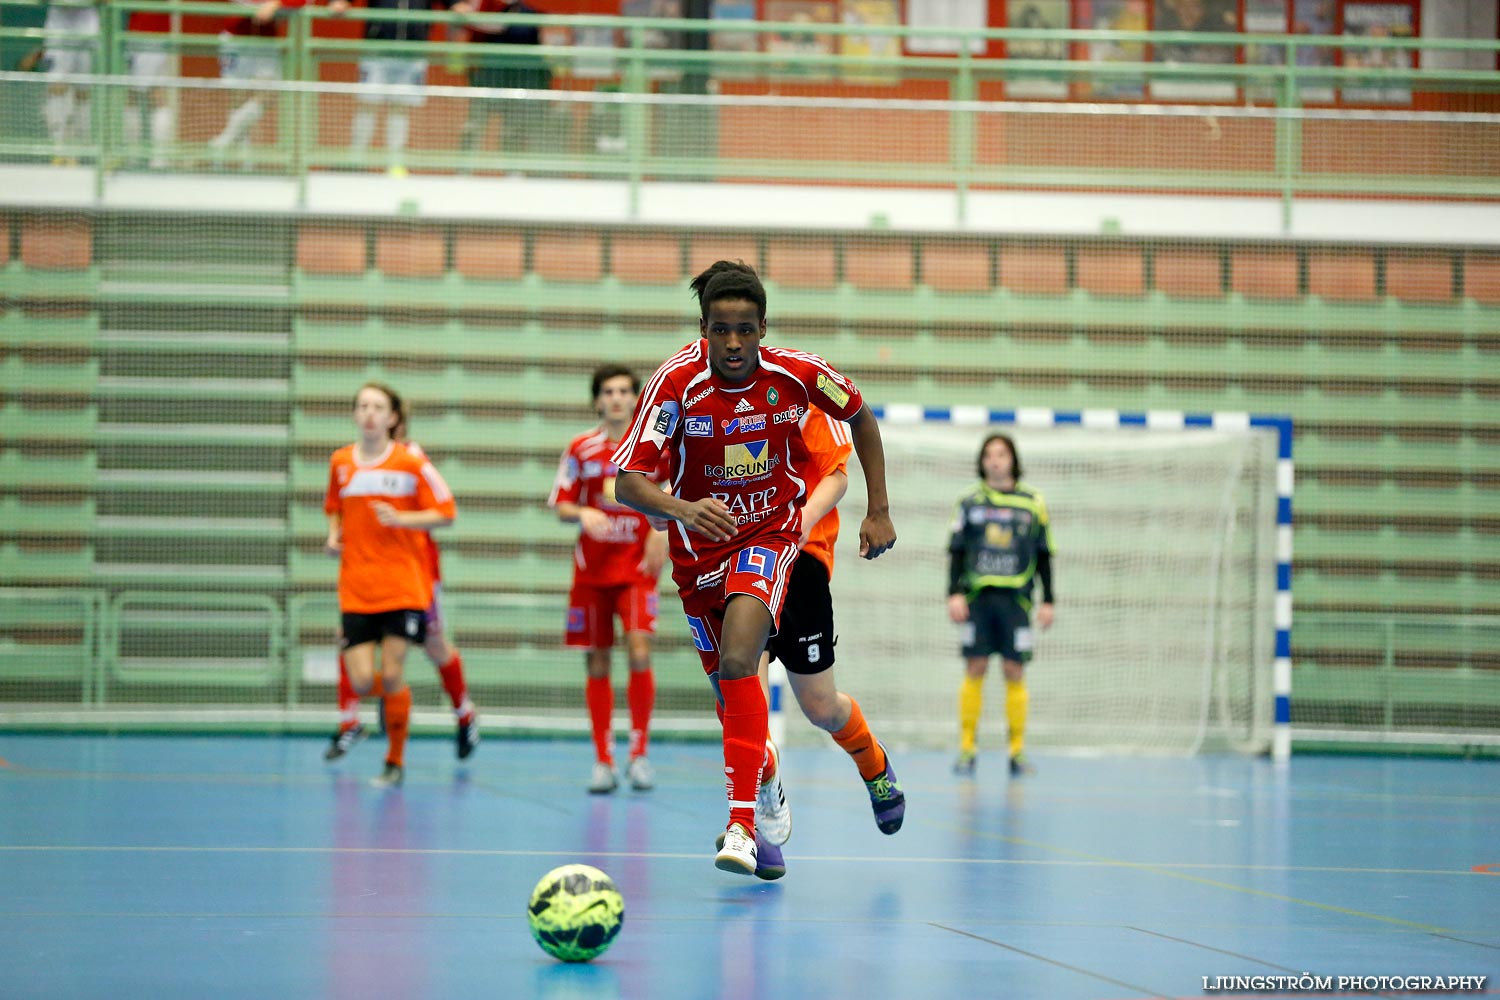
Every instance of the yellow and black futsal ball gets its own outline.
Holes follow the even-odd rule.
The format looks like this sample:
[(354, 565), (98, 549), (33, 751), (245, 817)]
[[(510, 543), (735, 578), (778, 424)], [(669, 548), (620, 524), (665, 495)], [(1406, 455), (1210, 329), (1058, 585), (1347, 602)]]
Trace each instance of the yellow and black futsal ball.
[(596, 868), (581, 864), (570, 864), (553, 869), (541, 878), (532, 893), (528, 909), (529, 924), (533, 937), (547, 954), (568, 962), (589, 961), (606, 951), (621, 929), (624, 915), (623, 897), (607, 874)]

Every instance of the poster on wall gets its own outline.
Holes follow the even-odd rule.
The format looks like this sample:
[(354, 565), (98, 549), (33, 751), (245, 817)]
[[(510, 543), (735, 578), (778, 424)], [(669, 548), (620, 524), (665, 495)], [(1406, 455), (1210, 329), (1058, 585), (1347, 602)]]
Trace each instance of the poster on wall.
[[(1243, 31), (1250, 35), (1286, 35), (1289, 29), (1288, 6), (1286, 0), (1244, 0)], [(1287, 48), (1277, 44), (1247, 43), (1245, 47), (1245, 64), (1253, 66), (1282, 67), (1287, 64)], [(1246, 87), (1248, 100), (1258, 103), (1275, 103), (1279, 82), (1273, 79), (1262, 79), (1249, 82)]]
[[(808, 30), (776, 31), (765, 36), (765, 48), (767, 52), (789, 56), (832, 55), (835, 50), (835, 38), (833, 34), (815, 31), (816, 26), (835, 23), (837, 12), (833, 0), (766, 0), (764, 9), (766, 21), (808, 26)], [(774, 64), (773, 70), (777, 75), (811, 78), (827, 78), (831, 72), (831, 66), (826, 63), (811, 65), (799, 60), (794, 59)]]
[[(1068, 0), (1008, 0), (1006, 10), (1006, 26), (1010, 28), (1037, 29), (1067, 29), (1070, 25)], [(1029, 72), (1024, 75), (1008, 73), (1005, 78), (1006, 97), (1028, 99), (1062, 99), (1068, 96), (1067, 76), (1063, 73)], [(1060, 40), (1025, 39), (1007, 41), (1006, 58), (1010, 60), (1045, 61), (1066, 61), (1069, 57), (1068, 44)]]
[[(1410, 2), (1351, 2), (1345, 1), (1343, 8), (1343, 34), (1376, 40), (1414, 37), (1416, 24), (1415, 12)], [(1378, 72), (1394, 69), (1407, 69), (1413, 66), (1414, 49), (1381, 49), (1346, 48), (1343, 52), (1343, 64), (1346, 69), (1364, 69)], [(1411, 104), (1410, 86), (1374, 84), (1369, 86), (1345, 87), (1341, 96), (1346, 103), (1373, 104)]]
[[(841, 19), (844, 25), (854, 27), (862, 26), (897, 27), (901, 24), (898, 0), (842, 0), (840, 7)], [(851, 34), (840, 35), (839, 48), (841, 55), (855, 61), (870, 59), (895, 59), (901, 55), (901, 37), (897, 34)], [(894, 83), (899, 77), (899, 70), (893, 65), (866, 65), (843, 70), (844, 79), (852, 81), (876, 83)]]
[[(1335, 33), (1337, 15), (1336, 0), (1294, 0), (1291, 28), (1292, 35), (1329, 36)], [(1301, 68), (1333, 67), (1336, 62), (1336, 49), (1324, 46), (1316, 47), (1301, 46), (1296, 49), (1296, 65)], [(1323, 79), (1299, 79), (1299, 97), (1303, 104), (1328, 104), (1334, 102), (1334, 88)]]
[[(1153, 27), (1155, 31), (1206, 33), (1238, 33), (1237, 0), (1157, 0)], [(1151, 87), (1153, 99), (1231, 102), (1237, 98), (1237, 85), (1233, 79), (1185, 76), (1154, 80)], [(1156, 44), (1153, 53), (1154, 61), (1173, 66), (1193, 65), (1222, 66), (1235, 64), (1237, 46), (1218, 43), (1173, 42)]]
[[(1077, 27), (1116, 31), (1143, 32), (1149, 28), (1149, 5), (1146, 0), (1077, 0)], [(1112, 99), (1138, 99), (1144, 97), (1144, 79), (1139, 76), (1110, 74), (1100, 74), (1086, 79), (1083, 89), (1087, 96)], [(1086, 44), (1088, 61), (1101, 64), (1145, 62), (1146, 57), (1146, 43), (1130, 41), (1094, 41)]]
[[(987, 0), (907, 0), (907, 22), (909, 26), (921, 28), (952, 28), (977, 31), (987, 28)], [(964, 44), (959, 36), (928, 35), (907, 37), (907, 52), (914, 54), (958, 54)], [(987, 46), (983, 38), (976, 38), (970, 41), (968, 49), (971, 54), (982, 54)]]
[[(721, 52), (754, 52), (759, 50), (759, 34), (749, 31), (719, 31), (710, 34), (710, 49)], [(753, 22), (756, 18), (756, 0), (713, 0), (710, 15), (712, 20), (722, 22)], [(722, 64), (716, 62), (713, 71), (715, 76), (723, 78), (752, 78), (759, 75), (760, 69), (752, 64), (738, 65), (732, 63)]]

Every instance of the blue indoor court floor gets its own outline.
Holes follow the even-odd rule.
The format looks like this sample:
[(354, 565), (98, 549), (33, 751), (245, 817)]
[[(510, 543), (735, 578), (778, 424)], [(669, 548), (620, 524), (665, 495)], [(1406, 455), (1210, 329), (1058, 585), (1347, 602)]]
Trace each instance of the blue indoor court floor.
[[(652, 749), (660, 782), (653, 792), (588, 796), (588, 743), (487, 739), (467, 765), (453, 760), (451, 741), (414, 740), (404, 788), (370, 788), (382, 751), (373, 739), (333, 766), (322, 763), (323, 740), (278, 737), (0, 736), (0, 998), (206, 1000), (529, 998), (965, 1000), (992, 998), (1083, 1000), (1269, 995), (1252, 989), (1204, 990), (1222, 976), (1488, 976), (1480, 990), (1426, 996), (1500, 995), (1500, 762), (1416, 758), (1301, 756), (1281, 770), (1265, 760), (1039, 757), (1037, 773), (1011, 781), (998, 755), (982, 758), (977, 778), (952, 776), (949, 755), (918, 750), (892, 756), (909, 800), (906, 827), (892, 838), (879, 834), (850, 760), (833, 748), (788, 750), (784, 773), (795, 820), (786, 878), (773, 884), (716, 871), (711, 854), (726, 811), (717, 743), (660, 743)], [(610, 951), (589, 966), (555, 963), (529, 939), (524, 907), (533, 884), (549, 868), (577, 860), (609, 871), (626, 897), (626, 925)], [(1369, 997), (1363, 987), (1301, 994)]]

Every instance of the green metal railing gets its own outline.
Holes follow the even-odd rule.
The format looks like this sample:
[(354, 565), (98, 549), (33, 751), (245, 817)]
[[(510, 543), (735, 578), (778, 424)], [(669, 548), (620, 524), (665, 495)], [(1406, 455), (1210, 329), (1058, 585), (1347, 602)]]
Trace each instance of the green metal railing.
[[(665, 77), (682, 74), (756, 80), (784, 76), (878, 81), (940, 79), (951, 83), (946, 99), (965, 100), (977, 95), (979, 82), (1025, 79), (1181, 81), (1231, 85), (1260, 101), (1297, 107), (1308, 88), (1410, 88), (1441, 93), (1494, 93), (1500, 89), (1500, 75), (1495, 69), (1500, 40), (1065, 29), (970, 29), (869, 24), (820, 24), (692, 19), (631, 18), (584, 15), (482, 15), (463, 17), (449, 13), (352, 9), (340, 17), (316, 6), (288, 12), (286, 37), (268, 44), (284, 51), (288, 79), (315, 80), (326, 57), (415, 56), (472, 63), (478, 60), (542, 57), (566, 74), (598, 79), (598, 66), (618, 66), (615, 77), (625, 93), (645, 93)], [(533, 25), (591, 39), (608, 32), (624, 42), (621, 46), (571, 44), (521, 48), (454, 42), (378, 42), (314, 36), (314, 23), (331, 21), (440, 24)], [(174, 51), (218, 51), (216, 36), (183, 34), (178, 22), (168, 35), (131, 33), (126, 28), (132, 12), (159, 12), (227, 18), (223, 3), (117, 0), (104, 6), (100, 43), (108, 73), (124, 73), (126, 48), (132, 44), (164, 44)], [(1059, 44), (1068, 54), (1087, 53), (1090, 44), (1130, 45), (1144, 52), (1224, 52), (1205, 62), (984, 58), (970, 50), (991, 43)], [(918, 43), (925, 39), (952, 40), (953, 57), (776, 51), (774, 40), (788, 36)], [(1367, 53), (1389, 53), (1401, 59), (1419, 52), (1464, 54), (1484, 63), (1484, 69), (1338, 66), (1335, 54), (1362, 64)], [(9, 36), (41, 42), (59, 37), (36, 27), (5, 28), (4, 21), (30, 9), (34, 18), (45, 5), (41, 0), (0, 0), (0, 31)], [(713, 49), (714, 37), (746, 35), (755, 40), (752, 50)], [(680, 49), (653, 48), (650, 41), (666, 36), (681, 40)], [(1314, 52), (1313, 65), (1299, 65), (1298, 53)], [(1253, 50), (1255, 62), (1237, 61)], [(237, 38), (236, 45), (259, 41)]]
[[(1207, 117), (1202, 109), (1131, 105), (872, 100), (861, 98), (502, 91), (424, 87), (438, 114), (462, 115), (462, 102), (484, 101), (507, 107), (619, 109), (625, 125), (623, 153), (573, 147), (562, 138), (543, 149), (486, 153), (430, 148), (407, 151), (405, 162), (413, 171), (506, 170), (545, 176), (623, 180), (629, 186), (632, 218), (638, 216), (642, 185), (651, 180), (747, 180), (945, 188), (957, 195), (956, 222), (966, 221), (968, 193), (979, 188), (1220, 193), (1278, 197), (1286, 230), (1298, 198), (1325, 195), (1494, 200), (1500, 197), (1500, 114), (1225, 107)], [(283, 105), (277, 142), (255, 146), (243, 165), (256, 171), (289, 177), (299, 186), (295, 204), (303, 207), (309, 170), (366, 169), (378, 162), (371, 153), (359, 158), (329, 138), (323, 124), (361, 87), (342, 83), (225, 83), (215, 80), (164, 80), (187, 101), (220, 91), (254, 92)], [(834, 120), (842, 131), (874, 141), (892, 113), (947, 141), (918, 150), (925, 156), (901, 157), (898, 148), (877, 160), (848, 155), (811, 133), (802, 137), (813, 150), (797, 153), (772, 146), (712, 141), (717, 121), (729, 114), (752, 114), (762, 126), (803, 113)], [(115, 168), (144, 154), (121, 140), (118, 122), (130, 84), (126, 79), (90, 76), (75, 81), (94, 91), (92, 140), (68, 147), (75, 158), (94, 168), (95, 199), (101, 201)], [(1153, 163), (1133, 167), (1109, 164), (1104, 150), (979, 151), (981, 132), (1029, 134), (1097, 127), (1117, 130), (1116, 142), (1151, 146)], [(53, 150), (21, 121), (39, 105), (46, 82), (30, 74), (0, 73), (0, 160), (44, 162)], [(1382, 156), (1360, 155), (1368, 136), (1345, 137), (1340, 128), (1373, 127), (1382, 150), (1431, 144), (1438, 170), (1418, 174), (1382, 172)], [(227, 169), (200, 140), (172, 144), (168, 168), (202, 173)], [(1266, 166), (1226, 158), (1210, 149), (1214, 129), (1231, 126), (1242, 130), (1241, 143), (1265, 154)], [(1186, 121), (1200, 130), (1194, 150), (1219, 162), (1172, 166), (1173, 145)], [(1336, 146), (1344, 146), (1337, 169), (1320, 160)], [(558, 136), (577, 118), (564, 113)], [(680, 137), (704, 136), (696, 148)]]
[[(1298, 64), (1297, 52), (1436, 51), (1493, 61), (1500, 41), (1005, 29), (966, 32), (878, 25), (815, 25), (543, 15), (486, 16), (479, 21), (527, 23), (589, 39), (601, 32), (621, 38), (624, 47), (576, 45), (507, 46), (458, 42), (374, 42), (316, 34), (313, 26), (331, 15), (317, 6), (294, 13), (282, 39), (236, 38), (234, 47), (278, 52), (285, 80), (253, 83), (203, 79), (155, 81), (182, 101), (219, 91), (258, 92), (279, 104), (276, 142), (255, 147), (246, 165), (296, 179), (302, 204), (308, 170), (382, 166), (379, 154), (356, 155), (325, 138), (339, 102), (376, 89), (318, 81), (361, 57), (421, 57), (453, 69), (543, 60), (555, 75), (582, 81), (546, 91), (424, 87), (437, 115), (453, 118), (476, 100), (503, 110), (552, 115), (546, 148), (495, 155), (448, 147), (408, 150), (403, 167), (437, 171), (506, 169), (536, 174), (625, 180), (634, 214), (647, 179), (743, 179), (946, 187), (957, 196), (956, 220), (965, 221), (969, 192), (984, 187), (1220, 192), (1276, 195), (1288, 230), (1295, 198), (1315, 194), (1500, 199), (1500, 164), (1495, 163), (1500, 114), (1301, 107), (1313, 92), (1426, 93), (1430, 98), (1500, 94), (1500, 74), (1490, 69), (1368, 68)], [(905, 41), (944, 36), (977, 43), (1053, 41), (1074, 52), (1104, 42), (1244, 51), (1248, 45), (1280, 55), (1264, 62), (1193, 63), (979, 58), (961, 43), (954, 57), (773, 52), (767, 40), (793, 31)], [(142, 156), (123, 142), (119, 121), (127, 99), (126, 55), (135, 45), (157, 45), (179, 55), (215, 55), (222, 49), (218, 35), (189, 33), (141, 34), (125, 30), (137, 10), (225, 17), (223, 4), (121, 0), (102, 9), (100, 75), (76, 82), (95, 91), (91, 142), (72, 150), (78, 160), (109, 168)], [(898, 114), (943, 138), (940, 146), (908, 156), (796, 155), (764, 124), (799, 114), (819, 115), (858, 135), (879, 136), (883, 115)], [(1422, 130), (1443, 129), (1437, 161), (1459, 164), (1423, 174), (1382, 172), (1378, 162), (1332, 170), (1315, 165), (1345, 125), (1385, 129), (1376, 143), (1430, 141)], [(1117, 131), (1108, 142), (1152, 141), (1163, 147), (1153, 162), (1133, 169), (1087, 155), (995, 154), (996, 136), (1042, 130), (1087, 129), (1097, 122)], [(1170, 154), (1179, 138), (1162, 131), (1183, 120), (1248, 129), (1257, 148), (1271, 151), (1270, 167), (1236, 163), (1212, 169), (1175, 167)], [(46, 77), (0, 72), (0, 159), (39, 160), (51, 153), (34, 123)], [(580, 113), (590, 121), (617, 121), (619, 149), (604, 153), (569, 138)], [(990, 100), (1010, 85), (1049, 80), (1084, 102)], [(0, 44), (80, 43), (87, 40), (14, 24), (14, 16), (0, 20)], [(761, 115), (746, 151), (727, 151), (717, 131), (727, 113)], [(457, 23), (454, 15), (353, 9), (344, 20)], [(176, 142), (169, 164), (178, 169), (216, 168), (200, 142)], [(736, 33), (755, 36), (755, 52), (708, 49), (712, 37)], [(1186, 106), (1139, 102), (1169, 84), (1177, 101), (1204, 87), (1202, 102)], [(1133, 103), (1096, 100), (1122, 79), (1142, 82)], [(785, 81), (816, 85), (822, 96), (787, 97), (774, 92)], [(8, 12), (41, 11), (36, 2), (0, 0), (0, 19)], [(648, 46), (663, 31), (685, 41), (677, 50)], [(100, 197), (109, 181), (101, 169), (94, 180)]]
[(8, 692), (5, 700), (39, 700), (52, 691), (76, 691), (76, 697), (68, 700), (84, 708), (99, 703), (104, 694), (100, 678), (102, 624), (106, 594), (101, 590), (60, 588), (0, 588), (0, 680), (0, 686), (15, 684), (16, 690)]
[[(337, 601), (327, 592), (284, 595), (55, 588), (0, 588), (0, 706), (26, 704), (82, 713), (138, 705), (163, 710), (215, 707), (232, 716), (237, 709), (300, 709), (309, 688), (326, 682), (307, 679), (305, 657), (321, 648), (307, 638), (327, 632), (329, 660)], [(1500, 616), (1309, 612), (1298, 615), (1294, 625), (1293, 721), (1297, 741), (1306, 745), (1417, 744), (1500, 747), (1500, 653)], [(566, 706), (581, 680), (570, 657), (558, 659), (553, 641), (533, 651), (522, 644), (488, 649), (485, 640), (468, 641), (520, 616), (554, 626), (561, 610), (555, 598), (461, 590), (446, 596), (456, 639), (465, 649), (472, 685), (501, 695), (513, 685), (555, 684)], [(702, 677), (689, 650), (663, 650), (657, 667), (667, 688), (699, 692)], [(239, 637), (212, 656), (156, 658), (129, 655), (140, 642), (212, 644), (228, 635)], [(430, 677), (414, 649), (407, 673), (416, 682)], [(253, 663), (230, 654), (247, 644), (260, 650)], [(51, 629), (43, 641), (25, 642), (23, 636)]]
[(1416, 731), (1445, 728), (1491, 732), (1490, 742), (1500, 743), (1500, 617), (1480, 615), (1418, 615), (1312, 612), (1297, 615), (1294, 631), (1293, 727), (1307, 739), (1354, 739), (1396, 740)]

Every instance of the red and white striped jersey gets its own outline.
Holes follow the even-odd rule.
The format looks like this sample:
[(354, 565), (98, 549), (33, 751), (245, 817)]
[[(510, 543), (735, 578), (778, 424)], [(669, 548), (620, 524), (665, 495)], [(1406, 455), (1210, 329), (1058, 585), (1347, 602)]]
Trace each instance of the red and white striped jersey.
[(670, 492), (688, 502), (712, 496), (722, 500), (739, 524), (738, 534), (726, 542), (714, 542), (675, 523), (669, 531), (675, 578), (681, 587), (685, 577), (697, 575), (700, 566), (714, 566), (759, 537), (789, 536), (794, 540), (800, 529), (800, 513), (808, 492), (809, 456), (799, 422), (815, 407), (845, 422), (861, 409), (863, 398), (854, 384), (817, 355), (778, 347), (760, 346), (758, 369), (747, 379), (736, 383), (719, 378), (712, 370), (705, 339), (684, 347), (656, 371), (640, 396), (632, 424), (614, 458), (621, 470), (645, 472), (655, 468), (664, 452), (670, 459)]
[[(601, 426), (572, 439), (563, 453), (548, 504), (554, 508), (560, 503), (566, 502), (601, 510), (609, 518), (609, 538), (603, 541), (581, 532), (574, 553), (574, 581), (597, 587), (606, 587), (645, 582), (653, 587), (656, 581), (640, 571), (650, 527), (644, 515), (616, 501), (614, 491), (617, 468), (612, 458), (620, 442), (610, 439)], [(653, 482), (662, 483), (666, 478), (667, 470), (664, 458), (648, 474)]]

